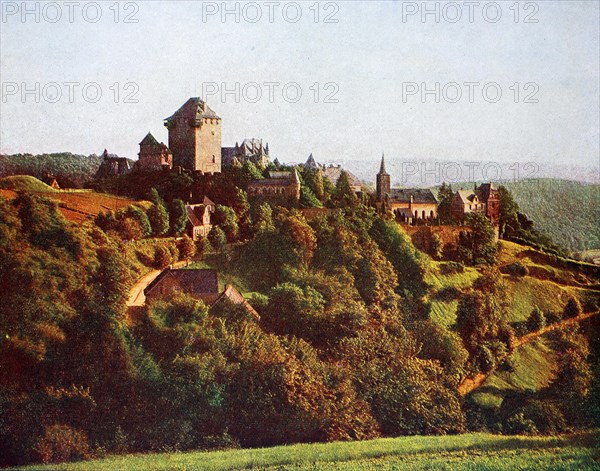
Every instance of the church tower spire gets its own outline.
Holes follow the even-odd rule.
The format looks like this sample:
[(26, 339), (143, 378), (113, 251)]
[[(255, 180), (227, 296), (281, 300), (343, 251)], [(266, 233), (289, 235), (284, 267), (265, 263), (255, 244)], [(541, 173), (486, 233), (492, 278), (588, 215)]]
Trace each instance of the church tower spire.
[(383, 152), (381, 161), (380, 170), (376, 177), (376, 196), (378, 201), (383, 202), (390, 193), (391, 189), (391, 182), (390, 175), (386, 172), (385, 163), (385, 158)]

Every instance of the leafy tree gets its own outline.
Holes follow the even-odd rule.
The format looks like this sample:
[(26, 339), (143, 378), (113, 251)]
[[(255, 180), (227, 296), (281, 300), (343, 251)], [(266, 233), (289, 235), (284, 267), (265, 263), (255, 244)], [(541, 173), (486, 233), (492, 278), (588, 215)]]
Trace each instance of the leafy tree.
[(303, 169), (301, 175), (304, 183), (311, 191), (318, 200), (324, 201), (325, 195), (325, 191), (322, 171), (319, 169), (311, 169), (307, 167)]
[(443, 250), (443, 242), (441, 238), (438, 234), (433, 234), (431, 238), (431, 254), (434, 259), (439, 260), (442, 258)]
[(273, 211), (270, 205), (265, 202), (258, 205), (255, 214), (254, 218), (255, 223), (255, 227), (257, 231), (266, 231), (274, 229), (273, 216)]
[(258, 169), (253, 162), (248, 160), (243, 164), (241, 174), (243, 183), (246, 184), (253, 180), (258, 180), (263, 179), (262, 173)]
[(164, 235), (168, 232), (169, 228), (169, 216), (165, 207), (162, 203), (154, 204), (150, 208), (148, 211), (148, 217), (152, 230), (153, 235), (158, 236)]
[(192, 239), (186, 235), (185, 235), (181, 241), (179, 245), (179, 252), (181, 260), (188, 260), (194, 257), (197, 249), (196, 245)]
[(185, 205), (183, 201), (179, 199), (174, 199), (171, 203), (169, 207), (169, 220), (170, 230), (171, 234), (175, 236), (179, 236), (184, 233), (187, 223), (187, 213)]
[(463, 260), (472, 264), (478, 264), (480, 263), (491, 264), (495, 263), (498, 249), (494, 227), (487, 217), (480, 213), (469, 213), (466, 218), (467, 227), (471, 228), (469, 232), (461, 233), (459, 240), (459, 252)]
[(316, 197), (311, 188), (306, 185), (301, 185), (300, 200), (300, 206), (304, 208), (319, 208), (323, 207), (321, 201)]
[(352, 188), (349, 175), (346, 171), (342, 171), (335, 186), (335, 190), (332, 199), (334, 206), (340, 208), (351, 207), (355, 205), (358, 200)]
[(225, 234), (228, 242), (232, 242), (236, 240), (239, 233), (238, 219), (234, 210), (228, 206), (216, 205), (215, 213), (214, 214), (215, 224), (219, 225)]
[(582, 314), (583, 310), (580, 301), (575, 297), (571, 295), (567, 301), (563, 311), (563, 318), (571, 318), (576, 317)]
[(227, 241), (227, 238), (223, 230), (218, 226), (214, 226), (208, 236), (208, 240), (214, 249), (220, 252), (224, 249)]
[(152, 233), (152, 228), (148, 217), (144, 211), (140, 207), (133, 205), (129, 205), (125, 210), (120, 210), (117, 214), (117, 219), (120, 220), (127, 219), (131, 219), (136, 222), (139, 226), (141, 230), (144, 237), (149, 237)]
[(518, 215), (519, 207), (517, 203), (515, 202), (511, 192), (504, 186), (499, 186), (498, 193), (500, 204), (500, 209), (499, 224), (502, 235), (516, 234), (519, 231), (520, 227), (517, 215)]
[(527, 323), (527, 327), (530, 332), (534, 332), (539, 330), (546, 326), (546, 319), (544, 313), (537, 307), (535, 307), (528, 318)]
[(452, 222), (452, 212), (451, 212), (454, 193), (451, 186), (443, 182), (438, 191), (438, 199), (439, 203), (438, 208), (438, 214), (441, 222), (445, 224)]
[(160, 246), (156, 248), (155, 254), (154, 263), (155, 268), (160, 269), (164, 269), (169, 266), (172, 262), (172, 257), (168, 247), (164, 246)]

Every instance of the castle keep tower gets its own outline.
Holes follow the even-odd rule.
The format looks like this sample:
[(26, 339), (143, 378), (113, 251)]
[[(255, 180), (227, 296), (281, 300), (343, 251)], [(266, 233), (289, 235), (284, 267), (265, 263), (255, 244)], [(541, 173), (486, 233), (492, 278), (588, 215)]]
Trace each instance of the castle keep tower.
[(173, 154), (173, 166), (180, 166), (185, 169), (206, 173), (221, 173), (221, 118), (203, 101), (197, 97), (192, 97), (171, 116), (165, 120), (165, 125), (168, 129), (169, 135), (169, 148)]
[(390, 194), (391, 190), (391, 182), (390, 175), (386, 171), (384, 158), (384, 154), (382, 152), (382, 158), (381, 163), (380, 170), (376, 177), (376, 193), (377, 201), (382, 202), (385, 200), (386, 196)]

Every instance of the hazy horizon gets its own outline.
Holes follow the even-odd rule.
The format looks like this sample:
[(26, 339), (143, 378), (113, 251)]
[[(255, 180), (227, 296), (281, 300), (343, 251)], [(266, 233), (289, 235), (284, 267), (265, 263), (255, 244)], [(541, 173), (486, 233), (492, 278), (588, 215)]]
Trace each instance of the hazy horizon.
[[(25, 2), (34, 13), (22, 17), (21, 2), (1, 1), (0, 44), (2, 95), (0, 102), (0, 152), (5, 154), (67, 152), (99, 155), (104, 148), (123, 157), (137, 158), (138, 144), (149, 131), (160, 141), (169, 142), (162, 122), (191, 96), (202, 96), (223, 120), (223, 146), (231, 146), (249, 136), (269, 141), (272, 157), (287, 162), (304, 162), (311, 152), (321, 162), (377, 161), (384, 150), (389, 161), (421, 160), (536, 163), (596, 167), (599, 160), (599, 2), (521, 2), (517, 13), (509, 3), (501, 2), (501, 18), (493, 23), (490, 11), (475, 9), (470, 23), (465, 2), (457, 2), (462, 19), (451, 23), (456, 13), (447, 3), (427, 2), (433, 12), (424, 18), (410, 8), (423, 8), (421, 2), (321, 2), (315, 10), (312, 3), (299, 3), (301, 18), (294, 22), (292, 2), (282, 2), (269, 21), (268, 3), (227, 3), (230, 13), (221, 18), (222, 2), (120, 2), (117, 11), (108, 3), (101, 3), (101, 18), (93, 24), (93, 9), (74, 11), (71, 23), (65, 3), (58, 2), (61, 18), (37, 2)], [(103, 93), (96, 103), (82, 96), (82, 88), (89, 84)], [(496, 103), (481, 90), (491, 83), (503, 93)], [(296, 103), (281, 91), (286, 84), (303, 93)], [(433, 94), (423, 96), (410, 87), (433, 89), (439, 83), (439, 104)], [(276, 82), (273, 101), (267, 96), (271, 82)], [(467, 83), (475, 83), (472, 104)], [(230, 90), (229, 94), (212, 93), (216, 87)], [(257, 11), (257, 4), (262, 18), (253, 24)], [(252, 104), (259, 89), (263, 96)], [(455, 104), (457, 89), (463, 94)], [(67, 96), (74, 89), (72, 104)]]

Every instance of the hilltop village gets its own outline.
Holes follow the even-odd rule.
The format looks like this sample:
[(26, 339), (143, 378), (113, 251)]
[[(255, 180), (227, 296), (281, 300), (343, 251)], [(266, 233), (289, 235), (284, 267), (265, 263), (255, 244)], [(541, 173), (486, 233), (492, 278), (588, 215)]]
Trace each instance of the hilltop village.
[[(358, 198), (365, 197), (382, 213), (389, 213), (400, 223), (414, 225), (438, 225), (449, 220), (460, 223), (469, 213), (482, 213), (497, 227), (499, 223), (500, 205), (498, 191), (493, 183), (485, 183), (470, 190), (460, 189), (451, 194), (449, 218), (440, 219), (439, 210), (440, 202), (431, 189), (391, 188), (391, 175), (386, 172), (385, 157), (381, 157), (380, 169), (376, 176), (376, 189), (374, 194), (350, 172), (339, 165), (319, 165), (311, 153), (304, 165), (283, 166), (276, 158), (272, 159), (269, 144), (258, 138), (246, 138), (232, 147), (222, 147), (222, 118), (199, 97), (191, 97), (176, 112), (164, 120), (164, 125), (168, 130), (168, 145), (157, 141), (150, 132), (142, 139), (137, 161), (132, 164), (131, 160), (104, 151), (101, 164), (96, 174), (97, 179), (109, 178), (136, 172), (151, 172), (160, 171), (212, 176), (232, 168), (238, 169), (250, 165), (257, 170), (253, 178), (246, 182), (245, 189), (249, 198), (263, 200), (271, 203), (307, 209), (323, 206), (315, 200), (314, 190), (300, 203), (304, 192), (310, 192), (311, 188), (303, 184), (300, 174), (320, 174), (317, 178), (334, 188), (344, 174), (343, 182)], [(196, 202), (193, 195), (186, 201), (189, 218), (189, 235), (196, 240), (200, 237), (207, 236), (211, 229), (211, 215), (214, 211), (214, 203), (205, 195), (196, 195)]]

